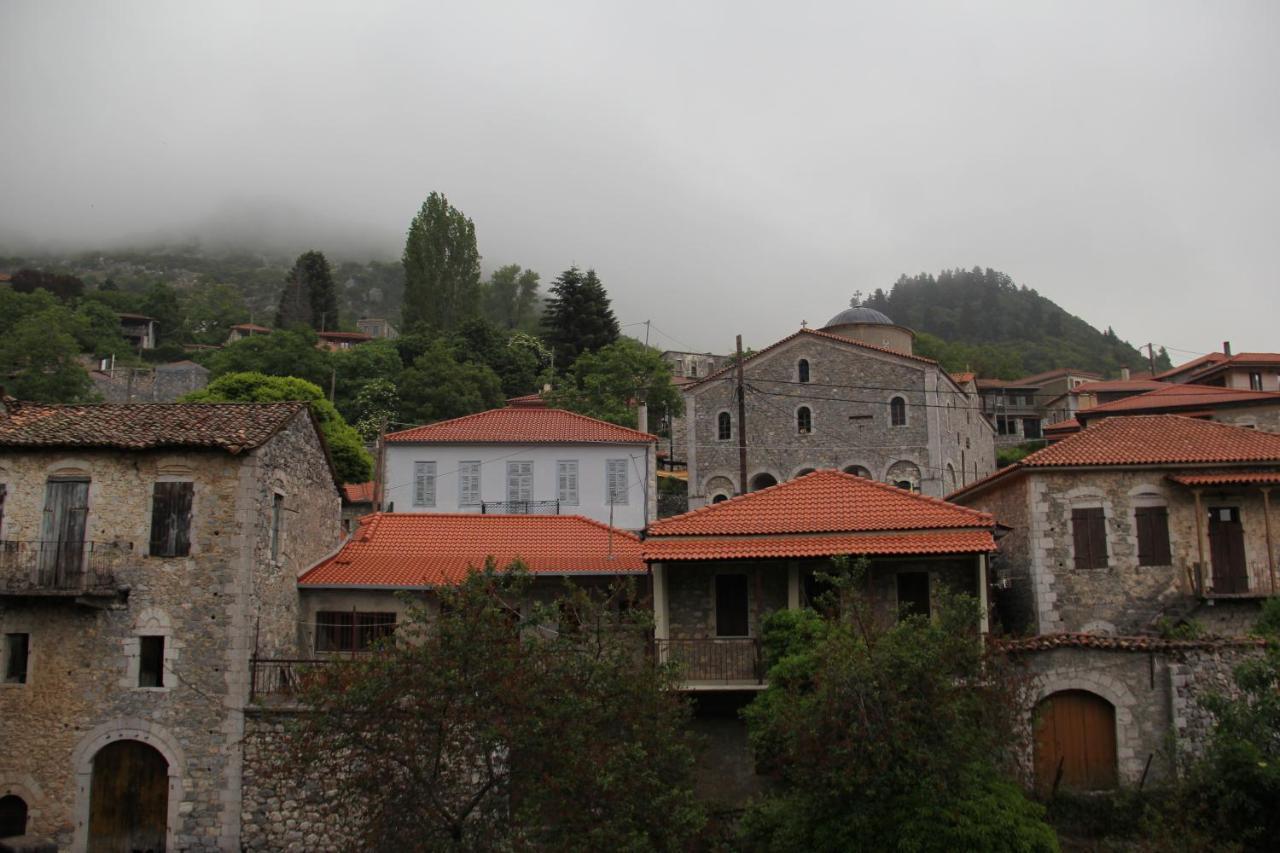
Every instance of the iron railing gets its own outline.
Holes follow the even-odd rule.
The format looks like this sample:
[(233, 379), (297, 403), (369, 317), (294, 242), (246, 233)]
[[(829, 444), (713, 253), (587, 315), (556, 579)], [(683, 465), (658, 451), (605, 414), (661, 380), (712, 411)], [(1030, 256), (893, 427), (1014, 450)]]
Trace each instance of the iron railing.
[(102, 542), (75, 540), (0, 540), (0, 591), (21, 594), (79, 594), (113, 589), (115, 585), (115, 570), (132, 551), (132, 543)]
[(660, 639), (654, 641), (658, 663), (673, 663), (678, 667), (681, 677), (686, 683), (707, 682), (749, 682), (764, 684), (764, 669), (759, 638), (713, 638), (709, 639)]
[(288, 699), (295, 697), (309, 687), (313, 679), (332, 662), (328, 659), (264, 659), (252, 657), (250, 661), (250, 701), (271, 697)]
[(560, 515), (560, 504), (559, 500), (549, 501), (521, 501), (481, 502), (481, 514), (556, 515)]

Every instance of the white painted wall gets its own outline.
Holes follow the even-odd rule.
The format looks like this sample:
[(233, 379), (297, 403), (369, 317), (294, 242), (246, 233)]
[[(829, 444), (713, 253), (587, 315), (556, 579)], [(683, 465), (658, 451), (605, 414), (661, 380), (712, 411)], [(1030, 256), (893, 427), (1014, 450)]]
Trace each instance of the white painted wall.
[[(606, 487), (606, 460), (627, 459), (627, 503), (612, 506), (614, 527), (640, 531), (648, 520), (654, 519), (656, 507), (655, 453), (653, 444), (585, 445), (479, 445), (387, 443), (385, 452), (384, 505), (393, 504), (395, 512), (480, 513), (480, 505), (460, 505), (460, 468), (464, 461), (480, 461), (481, 500), (488, 502), (507, 501), (507, 475), (509, 462), (531, 462), (533, 466), (533, 501), (554, 501), (558, 499), (558, 461), (578, 461), (578, 505), (561, 503), (560, 514), (585, 516), (605, 523), (611, 522)], [(414, 462), (434, 462), (436, 467), (436, 494), (433, 506), (414, 506)]]

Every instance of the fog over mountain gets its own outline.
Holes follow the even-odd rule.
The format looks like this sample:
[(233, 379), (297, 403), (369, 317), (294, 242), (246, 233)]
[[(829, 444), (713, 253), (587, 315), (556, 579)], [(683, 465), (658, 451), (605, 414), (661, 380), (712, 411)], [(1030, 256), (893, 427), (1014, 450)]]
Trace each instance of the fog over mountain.
[(409, 221), (429, 191), (440, 190), (475, 221), (486, 268), (513, 262), (538, 270), (546, 281), (573, 262), (598, 269), (623, 323), (653, 319), (658, 345), (726, 351), (739, 331), (758, 346), (838, 312), (853, 292), (887, 288), (902, 274), (978, 265), (1003, 270), (1076, 314), (1129, 340), (1167, 345), (1176, 361), (1231, 340), (1236, 349), (1277, 349), (1270, 318), (1278, 304), (1273, 261), (1280, 179), (1274, 141), (1280, 137), (1279, 5), (1271, 2), (979, 3), (600, 3), (52, 2), (10, 0), (0, 6), (6, 45), (0, 87), (6, 126), (0, 137), (0, 254), (180, 242), (295, 251), (314, 247), (339, 256), (396, 258)]

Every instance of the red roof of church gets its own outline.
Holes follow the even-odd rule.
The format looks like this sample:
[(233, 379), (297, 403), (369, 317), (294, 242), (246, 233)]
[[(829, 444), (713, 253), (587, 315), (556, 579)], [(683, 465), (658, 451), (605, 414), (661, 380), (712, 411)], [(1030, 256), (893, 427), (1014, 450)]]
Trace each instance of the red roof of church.
[(653, 435), (560, 409), (532, 406), (509, 406), (388, 434), (385, 439), (389, 442), (440, 443), (559, 443), (568, 444), (601, 443), (605, 444), (644, 443), (657, 441)]

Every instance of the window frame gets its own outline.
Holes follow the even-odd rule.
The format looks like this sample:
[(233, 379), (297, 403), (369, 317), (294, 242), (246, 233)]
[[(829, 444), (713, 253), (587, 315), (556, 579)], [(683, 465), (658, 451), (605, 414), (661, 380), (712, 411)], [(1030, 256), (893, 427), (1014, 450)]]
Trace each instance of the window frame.
[(1165, 504), (1151, 503), (1134, 506), (1134, 530), (1137, 540), (1137, 562), (1140, 567), (1160, 567), (1172, 565), (1172, 546), (1168, 523), (1168, 509)]
[(482, 462), (478, 460), (464, 460), (459, 463), (458, 472), (458, 507), (469, 506), (477, 506), (482, 504)]
[[(897, 606), (899, 622), (909, 616), (917, 615), (931, 618), (933, 614), (932, 605), (933, 583), (929, 571), (902, 571), (895, 573), (895, 599)], [(903, 578), (910, 578), (914, 583), (923, 578), (923, 594), (925, 607), (922, 613), (915, 605), (918, 601), (913, 598), (907, 601), (907, 605), (912, 605), (912, 611), (907, 613), (904, 609), (903, 592)]]
[(807, 384), (811, 383), (811, 362), (806, 358), (800, 358), (797, 363), (797, 379), (799, 383)]
[[(714, 575), (712, 580), (713, 612), (712, 616), (716, 638), (747, 638), (751, 636), (751, 575), (745, 572), (719, 572)], [(722, 620), (721, 601), (721, 581), (730, 578), (742, 578), (742, 624), (745, 629), (744, 633), (727, 633), (722, 630), (722, 624), (729, 622), (728, 616), (738, 617), (737, 613), (724, 613), (726, 618)], [(730, 623), (726, 628), (736, 627)]]
[[(628, 506), (630, 486), (628, 469), (629, 459), (625, 458), (605, 459), (605, 489), (606, 505), (615, 506)], [(615, 495), (620, 493), (615, 490), (613, 482), (615, 475), (620, 476), (622, 481), (622, 487), (620, 492), (621, 500), (615, 499)]]
[(330, 611), (321, 610), (315, 613), (315, 632), (313, 638), (313, 650), (317, 653), (332, 653), (361, 654), (370, 652), (378, 641), (394, 636), (398, 623), (398, 614), (393, 611), (360, 611), (352, 610)]
[[(164, 558), (177, 558), (191, 556), (191, 535), (194, 505), (194, 480), (161, 479), (153, 482), (152, 513), (148, 549), (148, 556)], [(162, 493), (177, 491), (176, 495), (162, 496)]]
[(438, 466), (435, 460), (415, 460), (413, 464), (413, 477), (412, 506), (417, 507), (435, 507), (438, 499), (437, 489)]
[(897, 395), (890, 399), (889, 404), (889, 416), (890, 426), (895, 428), (908, 426), (907, 403), (904, 397)]
[[(1071, 508), (1071, 523), (1073, 550), (1073, 566), (1078, 570), (1087, 570), (1108, 568), (1110, 559), (1105, 509), (1101, 506), (1079, 506)], [(1085, 529), (1080, 527), (1080, 523), (1086, 524)]]
[[(4, 669), (0, 684), (17, 686), (26, 685), (30, 681), (31, 667), (31, 636), (29, 632), (16, 632), (6, 632), (3, 636), (3, 661)], [(14, 666), (20, 662), (20, 669)]]
[[(557, 500), (561, 505), (574, 506), (580, 506), (580, 470), (579, 459), (571, 460), (557, 460)], [(566, 477), (572, 477), (572, 489), (566, 489)]]
[(146, 689), (165, 689), (165, 668), (166, 636), (162, 634), (143, 634), (138, 636), (138, 681), (136, 687)]
[[(532, 460), (512, 460), (507, 462), (506, 473), (506, 500), (507, 504), (527, 503), (535, 500), (535, 493), (534, 464)], [(513, 475), (523, 481), (527, 479), (527, 483), (521, 482), (515, 487), (517, 491), (513, 492)], [(518, 493), (527, 489), (527, 497), (520, 497)], [(521, 466), (527, 466), (527, 470), (518, 470)]]
[(270, 559), (274, 562), (279, 562), (282, 550), (282, 541), (284, 529), (284, 520), (283, 522), (285, 497), (283, 493), (277, 491), (273, 491), (270, 527), (269, 547)]
[(726, 410), (721, 410), (717, 415), (717, 441), (730, 441), (733, 437), (733, 421), (731, 413)]

